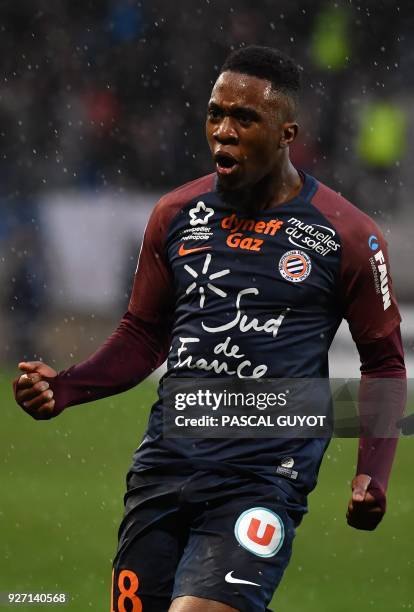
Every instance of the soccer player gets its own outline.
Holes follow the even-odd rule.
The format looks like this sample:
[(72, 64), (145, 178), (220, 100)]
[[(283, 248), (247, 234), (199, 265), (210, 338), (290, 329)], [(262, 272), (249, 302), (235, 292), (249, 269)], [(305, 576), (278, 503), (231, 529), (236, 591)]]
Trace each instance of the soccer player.
[[(163, 384), (174, 377), (201, 379), (223, 377), (223, 382), (240, 378), (328, 378), (328, 350), (342, 318), (346, 318), (361, 358), (361, 395), (375, 402), (369, 380), (384, 377), (405, 381), (405, 371), (397, 305), (393, 294), (385, 239), (372, 220), (337, 193), (292, 165), (288, 151), (298, 132), (299, 70), (293, 60), (274, 49), (252, 46), (235, 51), (228, 57), (212, 90), (207, 112), (206, 132), (216, 172), (193, 181), (164, 196), (154, 208), (146, 229), (128, 310), (110, 339), (88, 360), (59, 373), (41, 362), (20, 363), (23, 373), (15, 384), (16, 401), (35, 419), (49, 419), (68, 407), (118, 393), (137, 385), (168, 357), (167, 373), (160, 384), (147, 429), (128, 474), (125, 508), (113, 570), (112, 612), (225, 612), (229, 611), (258, 612), (266, 609), (289, 561), (294, 533), (307, 507), (307, 496), (314, 487), (328, 439), (178, 438), (163, 436), (164, 403)], [(397, 439), (360, 438), (357, 469), (347, 513), (348, 523), (358, 529), (374, 529), (384, 515), (387, 486)], [(393, 415), (402, 414), (404, 392), (389, 396)]]

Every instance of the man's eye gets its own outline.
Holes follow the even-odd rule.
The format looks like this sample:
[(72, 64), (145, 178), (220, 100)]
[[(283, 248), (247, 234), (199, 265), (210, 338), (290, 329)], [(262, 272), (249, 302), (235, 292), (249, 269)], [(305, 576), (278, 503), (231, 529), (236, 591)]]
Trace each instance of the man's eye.
[(219, 119), (221, 115), (221, 112), (217, 109), (209, 109), (208, 112), (208, 118), (214, 120)]
[(238, 116), (237, 119), (241, 125), (246, 126), (250, 125), (252, 123), (252, 119), (250, 116), (241, 114), (241, 115)]

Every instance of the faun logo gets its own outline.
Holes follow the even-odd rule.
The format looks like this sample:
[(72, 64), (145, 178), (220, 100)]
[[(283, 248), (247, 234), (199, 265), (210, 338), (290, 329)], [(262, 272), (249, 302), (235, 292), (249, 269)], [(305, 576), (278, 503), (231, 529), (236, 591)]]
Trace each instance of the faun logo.
[(234, 212), (233, 214), (224, 218), (221, 223), (221, 228), (231, 231), (226, 241), (227, 246), (231, 248), (241, 248), (239, 249), (260, 252), (263, 244), (264, 240), (250, 235), (246, 236), (245, 232), (274, 236), (284, 223), (277, 219), (272, 219), (267, 222), (253, 219), (239, 219)]
[(391, 305), (391, 298), (389, 288), (388, 274), (383, 251), (379, 250), (370, 260), (374, 278), (376, 293), (382, 295), (383, 307), (384, 311), (388, 309)]

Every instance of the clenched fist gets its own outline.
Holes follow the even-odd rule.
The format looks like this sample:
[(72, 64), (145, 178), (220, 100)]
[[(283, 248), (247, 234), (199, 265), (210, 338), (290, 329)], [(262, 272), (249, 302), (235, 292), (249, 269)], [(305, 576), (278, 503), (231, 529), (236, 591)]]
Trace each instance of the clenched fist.
[(34, 418), (38, 420), (43, 420), (52, 418), (55, 414), (54, 410), (55, 406), (55, 401), (53, 397), (53, 393), (49, 385), (49, 380), (57, 376), (57, 372), (52, 368), (42, 362), (36, 361), (32, 362), (22, 362), (18, 364), (19, 369), (24, 372), (19, 378), (14, 381), (14, 388), (15, 398), (18, 404), (29, 414)]
[(385, 495), (377, 486), (373, 486), (371, 477), (365, 474), (359, 474), (352, 480), (352, 496), (348, 504), (347, 519), (348, 524), (357, 529), (370, 531), (375, 529), (382, 519), (385, 513), (386, 505), (386, 500)]

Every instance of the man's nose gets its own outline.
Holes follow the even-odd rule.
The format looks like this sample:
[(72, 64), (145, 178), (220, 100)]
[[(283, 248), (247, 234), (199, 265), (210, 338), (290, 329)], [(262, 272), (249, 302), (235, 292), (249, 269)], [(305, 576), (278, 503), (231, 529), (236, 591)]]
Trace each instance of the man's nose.
[(216, 141), (222, 143), (229, 143), (234, 144), (238, 142), (238, 134), (236, 129), (235, 129), (233, 121), (231, 117), (223, 117), (222, 121), (219, 124), (214, 131), (213, 135)]

